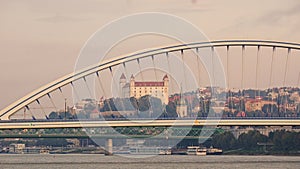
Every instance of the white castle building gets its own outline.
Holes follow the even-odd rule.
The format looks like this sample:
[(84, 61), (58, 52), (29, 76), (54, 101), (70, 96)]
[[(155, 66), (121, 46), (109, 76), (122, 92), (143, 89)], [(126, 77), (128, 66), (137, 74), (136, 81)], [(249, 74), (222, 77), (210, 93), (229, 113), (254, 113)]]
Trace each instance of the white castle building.
[(128, 83), (124, 74), (122, 74), (120, 78), (120, 86), (121, 96), (124, 97), (132, 97), (139, 98), (143, 96), (148, 95), (161, 99), (162, 103), (164, 104), (168, 104), (168, 99), (169, 95), (168, 92), (169, 84), (169, 80), (167, 75), (164, 76), (162, 81), (157, 82), (153, 81), (149, 81), (141, 82), (135, 81), (135, 79), (133, 75), (131, 75), (130, 82)]

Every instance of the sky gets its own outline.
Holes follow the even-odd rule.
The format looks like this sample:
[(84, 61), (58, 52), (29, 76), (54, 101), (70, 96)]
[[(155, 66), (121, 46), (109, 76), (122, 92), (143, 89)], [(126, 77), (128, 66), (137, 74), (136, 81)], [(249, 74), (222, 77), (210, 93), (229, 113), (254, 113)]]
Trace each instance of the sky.
[[(0, 93), (0, 109), (37, 88), (73, 71), (76, 61), (81, 49), (89, 38), (100, 28), (118, 18), (133, 14), (147, 12), (160, 12), (174, 15), (182, 18), (198, 27), (210, 40), (235, 39), (254, 39), (284, 41), (300, 43), (300, 24), (299, 20), (300, 16), (300, 1), (296, 0), (253, 0), (249, 1), (231, 0), (124, 0), (113, 1), (109, 0), (87, 0), (83, 1), (75, 0), (0, 0), (0, 79), (1, 84)], [(154, 47), (156, 43), (150, 43), (146, 45), (140, 44), (131, 47), (129, 46), (121, 48), (115, 54), (123, 54), (147, 47)]]

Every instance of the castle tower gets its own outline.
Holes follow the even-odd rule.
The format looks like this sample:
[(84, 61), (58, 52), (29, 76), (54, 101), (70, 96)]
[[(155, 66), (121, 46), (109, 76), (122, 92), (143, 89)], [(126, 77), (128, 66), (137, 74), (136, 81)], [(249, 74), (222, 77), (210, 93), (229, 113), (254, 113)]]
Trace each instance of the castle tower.
[(132, 73), (130, 80), (130, 97), (132, 97), (136, 94), (134, 94), (135, 90), (135, 79)]
[(126, 76), (124, 74), (123, 72), (120, 78), (119, 85), (120, 89), (119, 90), (119, 93), (120, 91), (119, 96), (124, 97), (124, 88), (126, 84)]
[(168, 98), (169, 95), (168, 92), (169, 85), (168, 87), (169, 83), (169, 79), (167, 75), (167, 74), (163, 77), (164, 87), (163, 92), (164, 98), (165, 99), (161, 101), (167, 105), (169, 101)]

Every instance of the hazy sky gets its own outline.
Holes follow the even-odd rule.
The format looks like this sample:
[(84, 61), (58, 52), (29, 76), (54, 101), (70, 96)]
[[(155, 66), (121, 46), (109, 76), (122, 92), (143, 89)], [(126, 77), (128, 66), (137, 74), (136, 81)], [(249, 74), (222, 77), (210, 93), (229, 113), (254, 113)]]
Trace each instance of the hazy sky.
[[(131, 14), (143, 12), (162, 12), (172, 14), (183, 18), (195, 25), (211, 40), (228, 39), (259, 39), (285, 41), (295, 42), (300, 43), (300, 1), (296, 0), (250, 0), (246, 1), (236, 0), (146, 0), (119, 0), (117, 1), (105, 0), (20, 0), (0, 0), (0, 75), (1, 79), (0, 98), (0, 109), (38, 87), (58, 78), (73, 71), (79, 51), (86, 41), (93, 33), (106, 24), (115, 19)], [(119, 53), (126, 53), (129, 52), (125, 49)]]

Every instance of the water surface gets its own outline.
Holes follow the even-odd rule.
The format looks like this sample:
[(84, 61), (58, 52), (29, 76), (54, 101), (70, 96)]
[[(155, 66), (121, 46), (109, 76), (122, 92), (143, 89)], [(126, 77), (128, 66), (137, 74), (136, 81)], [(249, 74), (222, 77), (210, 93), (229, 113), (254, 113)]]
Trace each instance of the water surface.
[(296, 156), (186, 156), (182, 155), (162, 156), (154, 156), (150, 157), (140, 156), (131, 156), (127, 157), (117, 156), (92, 155), (80, 154), (47, 154), (43, 155), (37, 154), (0, 154), (0, 168), (7, 168), (14, 169), (29, 168), (33, 169), (48, 168), (78, 169), (87, 168), (109, 168), (118, 169), (116, 168), (134, 169), (147, 168), (145, 169), (160, 168), (186, 168), (190, 169), (195, 168), (202, 168), (217, 169), (228, 168), (251, 169), (258, 169), (262, 168), (267, 169), (296, 169), (300, 168), (300, 157)]

